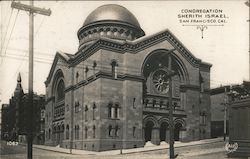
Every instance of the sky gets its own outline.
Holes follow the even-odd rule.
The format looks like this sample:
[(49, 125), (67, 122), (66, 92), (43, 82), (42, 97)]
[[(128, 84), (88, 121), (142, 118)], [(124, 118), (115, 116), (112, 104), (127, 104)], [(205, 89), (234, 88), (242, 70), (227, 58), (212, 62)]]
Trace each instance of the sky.
[[(78, 44), (77, 31), (83, 24), (86, 17), (96, 8), (104, 4), (118, 4), (124, 6), (133, 13), (138, 20), (142, 29), (146, 32), (146, 36), (154, 34), (163, 30), (168, 29), (177, 37), (192, 54), (201, 60), (212, 64), (211, 73), (211, 89), (222, 85), (235, 84), (240, 84), (244, 80), (249, 80), (249, 22), (246, 21), (249, 19), (249, 7), (245, 6), (245, 1), (236, 1), (90, 1), (35, 1), (33, 5), (46, 9), (50, 8), (52, 12), (51, 16), (45, 16), (37, 14), (34, 17), (34, 92), (41, 94), (45, 94), (45, 86), (44, 82), (48, 75), (55, 55), (57, 51), (61, 51), (73, 54), (78, 50)], [(8, 103), (15, 90), (18, 73), (20, 72), (22, 79), (22, 84), (24, 92), (28, 92), (28, 56), (29, 40), (28, 42), (29, 21), (28, 12), (11, 9), (11, 1), (0, 1), (0, 14), (1, 29), (0, 33), (1, 41), (0, 78), (0, 104)], [(220, 9), (226, 17), (226, 22), (221, 25), (217, 22), (216, 25), (204, 27), (203, 36), (201, 39), (201, 30), (192, 25), (184, 26), (183, 25), (192, 23), (180, 23), (180, 19), (177, 15), (182, 14), (182, 9)], [(20, 1), (24, 4), (29, 4), (29, 1)]]

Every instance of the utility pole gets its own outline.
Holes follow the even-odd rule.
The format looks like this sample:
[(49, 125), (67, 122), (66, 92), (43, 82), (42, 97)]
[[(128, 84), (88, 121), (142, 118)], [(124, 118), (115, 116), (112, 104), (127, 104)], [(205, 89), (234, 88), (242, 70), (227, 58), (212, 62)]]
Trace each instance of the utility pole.
[[(249, 45), (249, 82), (250, 80), (250, 43)], [(250, 11), (250, 0), (249, 0), (245, 2), (245, 6), (246, 4), (249, 8), (249, 13)], [(250, 16), (249, 19), (247, 21), (249, 24), (249, 44), (250, 42)]]
[(226, 137), (227, 123), (227, 112), (228, 98), (227, 90), (226, 85), (224, 89), (225, 89), (224, 92), (225, 90), (224, 95), (224, 133), (223, 138), (224, 136), (224, 141), (226, 141)]
[(175, 74), (172, 70), (172, 61), (171, 52), (174, 50), (170, 50), (168, 54), (168, 68), (170, 71), (171, 72), (169, 76), (169, 107), (170, 105), (169, 110), (169, 115), (170, 129), (170, 133), (169, 137), (170, 137), (169, 144), (169, 148), (170, 154), (169, 152), (170, 159), (172, 159), (176, 158), (176, 155), (174, 155), (174, 128), (173, 113), (172, 96), (172, 76), (176, 75)]
[(32, 154), (33, 134), (33, 60), (33, 53), (34, 35), (34, 13), (40, 14), (43, 15), (50, 16), (51, 12), (51, 10), (50, 9), (46, 9), (35, 7), (34, 8), (34, 4), (33, 0), (31, 0), (29, 5), (18, 3), (13, 1), (11, 4), (11, 7), (19, 10), (23, 10), (29, 12), (29, 78), (28, 87), (29, 105), (29, 112), (28, 119), (29, 117), (28, 123), (29, 121), (28, 126), (27, 131), (28, 129), (27, 136), (27, 157), (28, 159), (32, 159)]

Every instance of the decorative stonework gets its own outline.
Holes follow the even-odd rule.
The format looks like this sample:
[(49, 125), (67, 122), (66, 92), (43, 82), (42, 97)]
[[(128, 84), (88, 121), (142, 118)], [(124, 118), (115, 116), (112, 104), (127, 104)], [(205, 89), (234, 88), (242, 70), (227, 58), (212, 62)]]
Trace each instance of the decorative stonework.
[(97, 50), (99, 49), (103, 49), (114, 50), (120, 53), (124, 53), (127, 52), (132, 53), (136, 53), (149, 47), (165, 40), (169, 41), (192, 65), (196, 67), (200, 67), (201, 66), (207, 70), (209, 70), (212, 65), (207, 63), (202, 62), (201, 60), (194, 57), (189, 50), (187, 50), (175, 36), (168, 30), (161, 32), (150, 37), (146, 38), (136, 41), (124, 41), (120, 42), (109, 39), (100, 38), (88, 47), (84, 49), (79, 49), (78, 53), (77, 51), (77, 55), (73, 60), (73, 65), (75, 65), (84, 60), (92, 54)]
[(96, 26), (86, 27), (83, 28), (79, 30), (78, 34), (79, 42), (79, 49), (84, 48), (87, 43), (91, 41), (97, 40), (101, 37), (102, 37), (119, 40), (128, 40), (132, 41), (144, 35), (144, 33), (136, 28), (132, 26), (128, 25), (120, 24), (115, 23), (115, 24), (110, 22), (110, 23), (105, 22), (104, 24), (96, 24)]

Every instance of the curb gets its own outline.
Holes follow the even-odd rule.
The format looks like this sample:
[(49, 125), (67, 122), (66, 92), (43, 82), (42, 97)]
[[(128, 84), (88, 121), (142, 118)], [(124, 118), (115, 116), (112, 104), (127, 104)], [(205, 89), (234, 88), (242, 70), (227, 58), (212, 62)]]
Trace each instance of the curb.
[[(161, 148), (149, 150), (144, 150), (136, 152), (125, 152), (122, 154), (131, 154), (144, 152), (148, 152), (160, 150), (164, 150), (164, 149), (168, 150), (169, 148), (170, 147), (166, 148)], [(197, 144), (191, 145), (181, 145), (174, 148), (178, 148), (190, 146), (189, 147), (195, 146), (204, 145), (208, 144), (222, 142), (220, 141), (213, 141), (215, 142), (210, 142)]]
[[(104, 154), (101, 153), (103, 152), (97, 152), (100, 154), (91, 154), (91, 152), (88, 154), (89, 153), (84, 154), (80, 154), (72, 152), (73, 153), (67, 152), (66, 152), (58, 150), (48, 149), (50, 148), (36, 147), (39, 145), (33, 145), (33, 148), (45, 150), (55, 152), (74, 155), (106, 155), (107, 151), (103, 151), (106, 153)], [(170, 148), (168, 147), (163, 147), (165, 148), (160, 148), (145, 150), (138, 151), (132, 152), (123, 152), (122, 154), (116, 153), (118, 154), (111, 154), (114, 155), (119, 155), (132, 154), (146, 152), (150, 152), (160, 150), (164, 150), (164, 149), (168, 150)], [(201, 143), (190, 145), (181, 145), (174, 147), (177, 148), (178, 148), (190, 146), (190, 147), (195, 146), (204, 145), (214, 143), (223, 142), (223, 140), (219, 140), (220, 138), (219, 139), (214, 141)], [(66, 150), (70, 151), (69, 149)], [(125, 149), (124, 149), (125, 151), (127, 150)], [(74, 150), (73, 148), (72, 150)]]

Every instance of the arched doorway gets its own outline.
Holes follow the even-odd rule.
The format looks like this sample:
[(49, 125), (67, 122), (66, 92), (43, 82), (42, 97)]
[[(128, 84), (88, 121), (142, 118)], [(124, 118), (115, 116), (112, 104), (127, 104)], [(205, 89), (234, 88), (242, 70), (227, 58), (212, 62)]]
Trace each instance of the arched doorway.
[(180, 139), (180, 131), (182, 127), (182, 124), (178, 122), (177, 122), (174, 127), (174, 137), (175, 141), (179, 141)]
[(153, 126), (154, 128), (154, 123), (151, 121), (147, 121), (146, 125), (145, 126), (145, 142), (150, 141), (151, 141), (152, 132)]
[(166, 132), (168, 128), (169, 124), (165, 122), (163, 122), (162, 124), (161, 122), (160, 129), (160, 141), (166, 141)]

